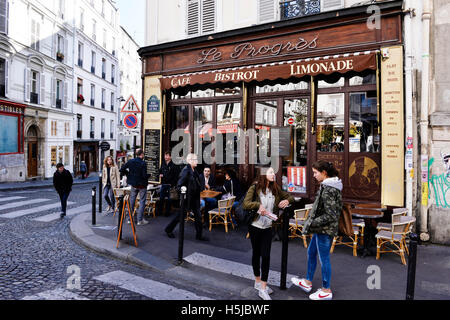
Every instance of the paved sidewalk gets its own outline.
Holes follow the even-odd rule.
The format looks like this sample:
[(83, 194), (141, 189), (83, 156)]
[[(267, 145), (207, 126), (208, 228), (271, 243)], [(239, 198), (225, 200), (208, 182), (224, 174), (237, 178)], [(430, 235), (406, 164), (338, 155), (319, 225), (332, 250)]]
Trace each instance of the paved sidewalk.
[[(45, 179), (32, 181), (18, 182), (14, 182), (0, 183), (0, 191), (12, 191), (19, 190), (34, 189), (50, 187), (53, 188), (53, 182), (52, 178), (48, 178), (50, 179)], [(93, 173), (88, 177), (84, 179), (78, 178), (73, 178), (74, 185), (83, 184), (88, 184), (98, 182), (99, 178), (98, 174)]]
[[(226, 234), (223, 227), (214, 226), (212, 231), (204, 230), (204, 235), (210, 238), (209, 242), (196, 241), (193, 221), (185, 224), (184, 261), (181, 266), (177, 266), (178, 247), (178, 227), (175, 231), (176, 239), (169, 239), (163, 230), (177, 212), (175, 210), (170, 217), (158, 216), (154, 218), (146, 218), (151, 222), (147, 225), (136, 226), (138, 247), (134, 247), (130, 225), (124, 222), (123, 239), (116, 250), (117, 232), (117, 216), (96, 213), (96, 226), (91, 225), (91, 212), (87, 212), (74, 217), (70, 225), (70, 233), (75, 241), (95, 251), (166, 274), (171, 277), (178, 275), (197, 283), (209, 282), (213, 285), (228, 286), (230, 291), (240, 290), (242, 298), (257, 300), (257, 296), (245, 295), (254, 282), (249, 278), (243, 279), (239, 272), (226, 270), (238, 264), (243, 269), (251, 267), (251, 241), (245, 238), (246, 228), (231, 229)], [(407, 267), (401, 264), (400, 257), (394, 254), (383, 254), (379, 261), (372, 257), (353, 257), (351, 248), (339, 245), (331, 256), (332, 268), (332, 287), (335, 300), (405, 300), (406, 291)], [(450, 247), (434, 245), (418, 245), (415, 299), (425, 299), (446, 300), (450, 299)], [(307, 251), (299, 239), (289, 240), (288, 275), (306, 275), (307, 259)], [(295, 300), (308, 299), (308, 296), (296, 287), (291, 285), (288, 277), (288, 290), (281, 290), (272, 284), (276, 294), (272, 299)], [(271, 275), (281, 271), (281, 241), (273, 241), (271, 255)], [(380, 271), (380, 288), (369, 289), (368, 284), (377, 284), (374, 280), (374, 268)], [(314, 289), (321, 286), (320, 262), (318, 263), (313, 284)]]

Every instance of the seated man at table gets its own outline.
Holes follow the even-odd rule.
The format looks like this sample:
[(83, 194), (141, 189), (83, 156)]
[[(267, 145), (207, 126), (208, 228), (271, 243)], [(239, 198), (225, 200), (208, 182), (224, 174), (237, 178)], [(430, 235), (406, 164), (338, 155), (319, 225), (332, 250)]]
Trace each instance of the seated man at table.
[[(206, 166), (203, 171), (203, 173), (199, 175), (200, 185), (200, 187), (201, 191), (206, 190), (214, 190), (215, 188), (215, 181), (214, 177), (211, 173), (211, 168)], [(205, 198), (200, 200), (200, 207), (201, 209), (205, 208), (204, 212), (206, 216), (208, 211), (217, 207), (218, 202), (216, 198)], [(204, 220), (207, 221), (207, 219)]]

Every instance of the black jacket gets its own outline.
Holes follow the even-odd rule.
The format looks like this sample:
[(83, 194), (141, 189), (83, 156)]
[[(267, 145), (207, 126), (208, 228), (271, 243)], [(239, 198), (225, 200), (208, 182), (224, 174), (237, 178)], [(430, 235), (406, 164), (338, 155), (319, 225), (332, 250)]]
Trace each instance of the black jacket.
[[(215, 185), (215, 179), (213, 175), (210, 175), (208, 182), (208, 184), (211, 190), (214, 190), (216, 186)], [(206, 189), (205, 184), (205, 178), (203, 173), (199, 175), (200, 184), (201, 188), (201, 192), (202, 191)]]
[(55, 188), (58, 193), (69, 192), (71, 191), (73, 183), (73, 179), (71, 174), (68, 170), (64, 169), (64, 170), (61, 174), (57, 169), (55, 173), (54, 172), (53, 180), (53, 184)]
[(190, 210), (196, 208), (200, 206), (200, 195), (201, 189), (199, 176), (197, 172), (188, 164), (183, 169), (180, 174), (177, 185), (178, 190), (180, 193), (182, 185), (187, 187), (187, 193), (186, 197), (187, 201), (187, 206)]
[(236, 196), (235, 202), (236, 201), (240, 201), (244, 195), (241, 185), (238, 179), (232, 179), (228, 180), (225, 180), (223, 187), (223, 191), (226, 193), (230, 193), (234, 196)]
[(168, 184), (172, 186), (172, 187), (177, 185), (178, 177), (180, 172), (178, 166), (176, 166), (171, 160), (167, 165), (165, 161), (163, 161), (163, 162), (160, 169), (159, 168), (159, 173), (163, 175), (161, 182), (163, 184)]
[(147, 167), (145, 161), (138, 157), (130, 160), (123, 165), (120, 170), (121, 173), (127, 176), (127, 183), (132, 186), (136, 188), (137, 187), (147, 187), (148, 183), (149, 174), (147, 174)]

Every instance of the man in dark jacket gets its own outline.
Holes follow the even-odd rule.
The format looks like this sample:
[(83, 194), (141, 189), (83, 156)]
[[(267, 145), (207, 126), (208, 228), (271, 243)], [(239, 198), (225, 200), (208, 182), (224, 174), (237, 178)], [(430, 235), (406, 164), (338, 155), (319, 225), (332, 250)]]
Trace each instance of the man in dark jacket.
[(66, 214), (67, 200), (72, 188), (73, 183), (73, 179), (71, 173), (65, 169), (63, 163), (58, 163), (56, 167), (57, 169), (53, 177), (53, 184), (55, 188), (59, 195), (61, 203), (61, 212), (60, 217), (63, 218)]
[[(216, 186), (215, 185), (215, 179), (213, 175), (211, 173), (211, 168), (207, 166), (203, 169), (203, 173), (199, 175), (200, 184), (201, 188), (201, 191), (206, 190), (215, 190)], [(216, 198), (205, 198), (200, 200), (200, 209), (205, 208), (204, 210), (204, 214), (205, 218), (208, 217), (208, 211), (217, 207), (218, 202)], [(205, 219), (205, 225), (207, 225), (207, 219)]]
[[(202, 236), (202, 224), (200, 210), (200, 192), (201, 192), (199, 176), (195, 169), (197, 165), (198, 160), (196, 154), (189, 154), (186, 160), (188, 164), (184, 168), (181, 173), (177, 185), (177, 187), (180, 191), (182, 186), (187, 187), (187, 195), (186, 193), (187, 204), (186, 208), (192, 211), (194, 215), (195, 223), (196, 235), (196, 239), (202, 241), (208, 241), (208, 238)], [(175, 238), (173, 231), (180, 219), (180, 215), (174, 216), (174, 218), (165, 229), (165, 231), (170, 238)]]
[[(160, 197), (159, 206), (159, 212), (162, 213), (163, 211), (164, 203), (166, 206), (166, 208), (164, 216), (168, 216), (170, 213), (171, 205), (173, 199), (170, 198), (170, 190), (172, 187), (176, 187), (179, 174), (179, 170), (177, 166), (172, 162), (170, 151), (166, 151), (164, 155), (164, 160), (159, 170), (161, 181)], [(165, 201), (167, 197), (167, 202)]]
[(146, 164), (144, 160), (144, 151), (141, 149), (137, 149), (135, 158), (130, 160), (123, 165), (120, 170), (121, 173), (127, 176), (127, 183), (131, 186), (130, 199), (130, 208), (133, 213), (134, 209), (135, 203), (138, 192), (140, 197), (139, 208), (137, 214), (137, 225), (143, 225), (148, 224), (148, 221), (143, 218), (143, 216), (146, 200), (147, 189), (149, 174), (147, 174), (147, 168)]

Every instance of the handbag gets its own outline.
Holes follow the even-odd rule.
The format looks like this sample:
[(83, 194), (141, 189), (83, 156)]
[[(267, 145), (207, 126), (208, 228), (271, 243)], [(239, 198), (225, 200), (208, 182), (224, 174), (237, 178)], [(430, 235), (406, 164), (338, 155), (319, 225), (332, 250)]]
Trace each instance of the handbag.
[(350, 205), (345, 203), (342, 207), (342, 212), (339, 217), (338, 227), (338, 231), (340, 235), (345, 235), (350, 237), (353, 236), (353, 232), (352, 217), (350, 210)]
[[(244, 196), (239, 203), (235, 210), (235, 213), (240, 222), (248, 226), (250, 226), (253, 221), (254, 221), (256, 216), (258, 215), (257, 210), (247, 210), (243, 209), (243, 204), (244, 200)], [(252, 201), (256, 200), (255, 199), (256, 192), (255, 191)]]
[[(231, 179), (230, 183), (231, 181), (231, 192), (227, 192), (227, 193), (222, 195), (221, 200), (226, 200), (233, 196), (233, 182)], [(225, 187), (224, 188), (226, 191)]]
[(177, 190), (177, 187), (171, 187), (169, 193), (170, 191), (170, 199), (173, 200), (179, 200), (179, 194)]

